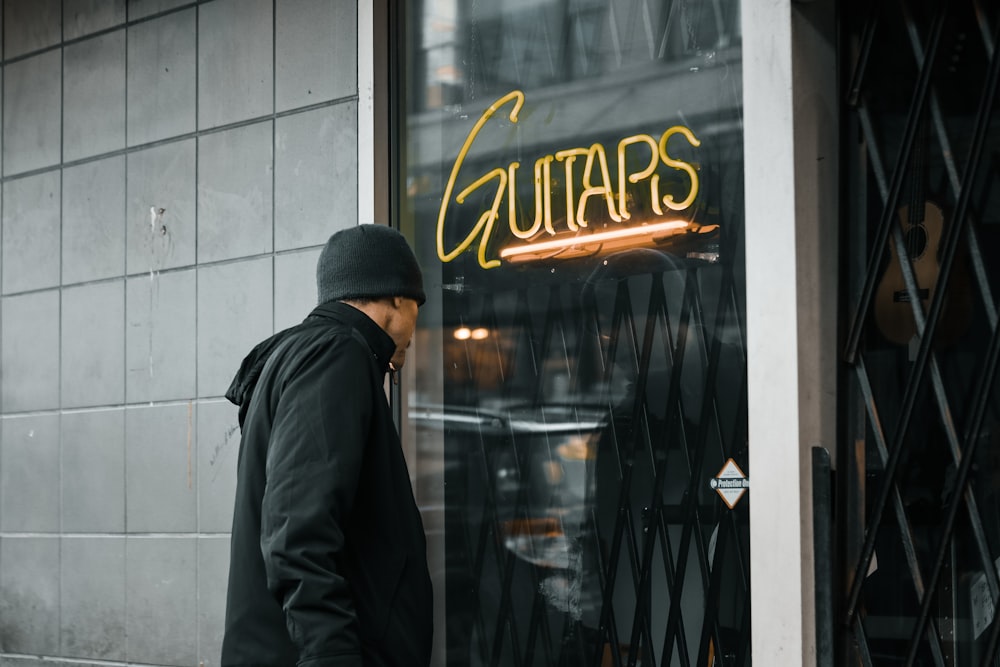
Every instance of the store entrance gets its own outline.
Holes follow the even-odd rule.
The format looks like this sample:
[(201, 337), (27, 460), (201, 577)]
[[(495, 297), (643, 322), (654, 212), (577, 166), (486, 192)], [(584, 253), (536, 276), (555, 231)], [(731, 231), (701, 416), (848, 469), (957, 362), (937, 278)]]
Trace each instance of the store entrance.
[(1000, 118), (996, 99), (1000, 61), (1000, 6), (992, 2), (957, 0), (951, 3), (908, 0), (882, 3), (848, 2), (842, 10), (843, 28), (846, 190), (843, 286), (849, 326), (844, 335), (845, 372), (840, 386), (845, 426), (839, 454), (840, 589), (838, 662), (853, 665), (997, 665), (1000, 625), (995, 613), (1000, 593), (1000, 390), (996, 385), (1000, 339), (996, 299), (1000, 285)]

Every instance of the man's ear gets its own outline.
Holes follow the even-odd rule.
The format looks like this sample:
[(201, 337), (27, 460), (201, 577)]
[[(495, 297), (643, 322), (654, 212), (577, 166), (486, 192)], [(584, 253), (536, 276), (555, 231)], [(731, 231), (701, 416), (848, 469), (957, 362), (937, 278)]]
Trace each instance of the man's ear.
[(400, 296), (393, 296), (392, 299), (393, 306), (397, 309), (401, 309), (404, 297)]

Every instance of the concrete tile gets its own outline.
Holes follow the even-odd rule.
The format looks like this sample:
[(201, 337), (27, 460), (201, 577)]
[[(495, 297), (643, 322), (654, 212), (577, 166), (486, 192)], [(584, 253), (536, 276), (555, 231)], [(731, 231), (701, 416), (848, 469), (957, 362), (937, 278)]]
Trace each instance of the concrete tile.
[(193, 532), (196, 528), (196, 474), (195, 409), (193, 403), (131, 408), (126, 409), (126, 524), (128, 533), (146, 533)]
[(269, 114), (273, 112), (273, 20), (271, 0), (216, 0), (200, 7), (198, 46), (198, 93), (199, 97), (198, 128), (208, 128)]
[(63, 192), (62, 280), (64, 285), (124, 275), (125, 249), (124, 200), (125, 194), (125, 157), (120, 155), (64, 169)]
[(71, 161), (120, 149), (125, 146), (125, 30), (122, 29), (64, 47), (63, 98), (63, 161)]
[(191, 270), (128, 278), (126, 290), (126, 401), (130, 403), (190, 398), (195, 395), (196, 346), (195, 329), (196, 299), (195, 271)]
[(196, 9), (189, 9), (129, 27), (127, 88), (128, 110), (127, 135), (128, 145), (132, 146), (192, 132), (196, 129), (195, 107), (196, 81)]
[(61, 603), (61, 655), (87, 659), (120, 660), (125, 659), (125, 622), (126, 562), (124, 537), (63, 537), (62, 542)]
[(62, 301), (61, 386), (61, 403), (63, 407), (82, 407), (120, 404), (124, 399), (124, 279), (63, 289)]
[(117, 26), (126, 21), (126, 0), (63, 0), (64, 40), (72, 40), (96, 32)]
[(316, 266), (321, 249), (303, 251), (275, 256), (275, 331), (279, 331), (301, 322), (317, 305)]
[(225, 608), (229, 569), (230, 541), (229, 537), (198, 538), (198, 569), (199, 573), (197, 602), (198, 610), (197, 614), (199, 630), (198, 655), (199, 664), (205, 667), (219, 667), (225, 616)]
[(276, 121), (275, 144), (275, 250), (283, 250), (324, 244), (333, 232), (357, 224), (357, 104), (352, 102), (283, 117)]
[(283, 111), (332, 99), (357, 95), (356, 66), (345, 66), (357, 62), (357, 3), (326, 0), (284, 0), (275, 6), (275, 94), (277, 111)]
[(62, 126), (61, 117), (62, 54), (60, 50), (54, 50), (5, 66), (3, 73), (3, 167), (5, 176), (58, 164), (61, 159)]
[(59, 650), (59, 625), (57, 621), (59, 614), (59, 537), (7, 537), (0, 539), (0, 637), (4, 638), (3, 652), (35, 655), (57, 655)]
[(124, 409), (117, 409), (66, 413), (61, 415), (62, 485), (62, 533), (122, 533), (125, 529), (125, 450)]
[(60, 295), (58, 289), (4, 298), (1, 303), (2, 367), (0, 385), (3, 413), (59, 408)]
[(0, 423), (0, 530), (7, 532), (59, 532), (59, 436), (60, 432), (59, 415), (54, 413), (19, 417), (4, 417)]
[(127, 662), (189, 667), (197, 662), (196, 589), (196, 538), (151, 538), (128, 538), (126, 546), (127, 585), (126, 590), (126, 628), (128, 639)]
[(8, 59), (57, 44), (61, 40), (62, 30), (62, 9), (60, 0), (3, 0), (3, 10), (5, 22), (4, 29), (4, 58)]
[(198, 403), (198, 468), (199, 518), (198, 531), (204, 533), (222, 533), (231, 531), (236, 484), (236, 474), (240, 435), (236, 406), (224, 400)]
[(3, 223), (2, 280), (4, 293), (8, 293), (59, 286), (60, 277), (60, 265), (61, 221), (61, 173), (58, 169), (29, 177), (10, 181), (3, 184)]
[(272, 261), (269, 257), (221, 265), (199, 268), (198, 293), (198, 389), (200, 397), (222, 396), (228, 387), (242, 360), (252, 347), (272, 333)]
[(196, 174), (195, 138), (129, 153), (127, 158), (126, 263), (127, 274), (143, 273), (194, 264), (196, 243), (195, 223)]
[(175, 8), (187, 4), (191, 4), (193, 0), (127, 0), (128, 18), (131, 21)]
[(205, 136), (199, 139), (198, 156), (198, 262), (202, 263), (269, 252), (273, 246), (272, 213), (273, 203), (272, 152), (272, 123), (268, 121)]

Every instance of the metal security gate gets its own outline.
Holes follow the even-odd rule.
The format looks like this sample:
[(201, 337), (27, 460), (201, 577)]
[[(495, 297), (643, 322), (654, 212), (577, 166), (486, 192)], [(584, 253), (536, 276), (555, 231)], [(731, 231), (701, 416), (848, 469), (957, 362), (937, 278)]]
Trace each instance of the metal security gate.
[(845, 101), (845, 142), (844, 301), (847, 316), (841, 396), (844, 416), (839, 463), (840, 590), (838, 665), (998, 665), (1000, 625), (995, 612), (1000, 596), (1000, 393), (996, 382), (1000, 343), (996, 297), (1000, 290), (1000, 113), (996, 102), (1000, 60), (1000, 5), (984, 0), (941, 1), (887, 0), (880, 2), (846, 2), (842, 7)]
[[(454, 391), (500, 382), (508, 407), (492, 411), (478, 408), (452, 414), (446, 434), (454, 444), (445, 505), (454, 508), (448, 534), (449, 568), (456, 574), (449, 592), (449, 617), (466, 619), (465, 625), (450, 624), (454, 664), (525, 665), (749, 665), (750, 614), (748, 500), (728, 509), (707, 483), (730, 457), (746, 462), (746, 386), (741, 292), (731, 267), (693, 267), (653, 251), (629, 252), (603, 265), (582, 284), (467, 297), (461, 311), (474, 313), (486, 329), (514, 331), (507, 349), (467, 347), (462, 377), (453, 378)], [(561, 405), (551, 399), (558, 376), (572, 378), (567, 394), (590, 399)], [(723, 241), (721, 252), (731, 253), (739, 242), (735, 235)], [(445, 395), (447, 404), (460, 405), (469, 397)], [(574, 493), (567, 481), (581, 480)]]

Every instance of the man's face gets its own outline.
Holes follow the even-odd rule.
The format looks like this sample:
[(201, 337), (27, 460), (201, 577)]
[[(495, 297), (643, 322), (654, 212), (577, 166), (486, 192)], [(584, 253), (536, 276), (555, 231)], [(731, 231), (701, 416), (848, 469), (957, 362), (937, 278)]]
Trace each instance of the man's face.
[(394, 309), (393, 316), (387, 324), (387, 332), (392, 338), (396, 345), (396, 350), (391, 359), (392, 366), (397, 370), (401, 369), (405, 361), (406, 351), (410, 344), (415, 328), (418, 312), (418, 304), (414, 299), (403, 297), (394, 297), (393, 302)]

